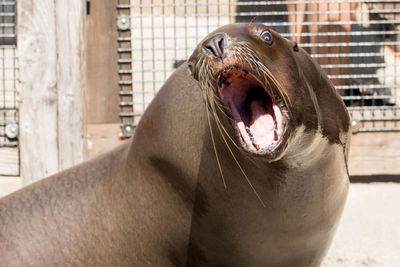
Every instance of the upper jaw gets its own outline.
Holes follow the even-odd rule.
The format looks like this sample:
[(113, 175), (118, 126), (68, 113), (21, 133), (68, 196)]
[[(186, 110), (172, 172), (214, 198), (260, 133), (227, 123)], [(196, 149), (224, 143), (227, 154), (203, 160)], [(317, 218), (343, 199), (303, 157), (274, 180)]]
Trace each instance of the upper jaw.
[(283, 101), (269, 84), (265, 85), (262, 81), (249, 71), (240, 67), (234, 66), (229, 66), (220, 70), (217, 76), (217, 88), (219, 96), (224, 106), (226, 111), (230, 117), (234, 128), (238, 136), (239, 142), (243, 150), (251, 154), (262, 156), (271, 160), (278, 158), (282, 151), (287, 139), (289, 124), (289, 115), (286, 105)]

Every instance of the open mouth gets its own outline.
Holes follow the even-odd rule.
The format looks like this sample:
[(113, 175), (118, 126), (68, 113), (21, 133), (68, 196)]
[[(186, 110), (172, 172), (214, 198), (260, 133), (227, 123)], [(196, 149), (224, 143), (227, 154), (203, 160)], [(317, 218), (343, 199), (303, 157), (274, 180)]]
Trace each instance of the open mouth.
[(249, 152), (259, 154), (271, 153), (281, 142), (286, 124), (285, 106), (281, 100), (274, 98), (271, 89), (266, 87), (260, 80), (246, 70), (235, 67), (231, 67), (221, 72), (217, 79), (217, 84), (219, 95), (233, 119), (235, 125), (240, 135), (243, 147)]

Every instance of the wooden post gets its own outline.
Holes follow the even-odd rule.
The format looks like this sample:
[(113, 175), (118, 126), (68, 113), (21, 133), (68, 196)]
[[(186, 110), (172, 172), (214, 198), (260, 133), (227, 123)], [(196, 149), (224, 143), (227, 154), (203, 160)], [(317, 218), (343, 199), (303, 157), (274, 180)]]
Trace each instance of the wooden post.
[(81, 162), (84, 158), (85, 152), (86, 125), (85, 120), (85, 89), (86, 84), (85, 45), (85, 10), (86, 0), (25, 0), (18, 2), (18, 48), (19, 62), (20, 122), (21, 172), (22, 182), (25, 185)]
[(58, 100), (58, 148), (59, 170), (63, 170), (83, 161), (86, 155), (86, 129), (87, 125), (86, 116), (86, 56), (85, 52), (86, 44), (86, 1), (82, 0), (56, 0), (56, 12), (57, 62), (57, 78)]
[[(87, 17), (87, 59), (88, 103), (88, 124), (120, 123), (120, 119), (119, 115), (120, 111), (119, 102), (120, 102), (118, 81), (119, 81), (118, 69), (117, 16), (117, 0), (90, 0), (90, 12)], [(117, 140), (118, 136), (113, 137)]]

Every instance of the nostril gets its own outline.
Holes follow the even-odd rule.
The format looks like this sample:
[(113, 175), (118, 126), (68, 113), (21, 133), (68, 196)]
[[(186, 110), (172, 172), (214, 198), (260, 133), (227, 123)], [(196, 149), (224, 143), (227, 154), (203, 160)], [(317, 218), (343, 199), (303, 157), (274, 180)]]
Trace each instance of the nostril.
[(216, 57), (218, 57), (218, 52), (215, 46), (210, 44), (206, 44), (208, 45), (205, 45), (205, 49), (208, 50), (206, 51), (212, 54)]
[(208, 52), (213, 55), (213, 56), (218, 58), (222, 58), (225, 52), (226, 45), (227, 43), (224, 34), (217, 34), (212, 37), (204, 42), (203, 46), (207, 52)]

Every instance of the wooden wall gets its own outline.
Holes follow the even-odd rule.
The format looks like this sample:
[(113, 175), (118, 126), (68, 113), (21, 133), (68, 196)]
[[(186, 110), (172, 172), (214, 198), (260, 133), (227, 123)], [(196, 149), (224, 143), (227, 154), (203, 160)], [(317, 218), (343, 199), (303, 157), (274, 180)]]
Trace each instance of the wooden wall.
[(25, 185), (81, 162), (85, 159), (86, 151), (86, 62), (85, 49), (86, 43), (85, 34), (86, 0), (25, 0), (18, 2), (18, 45), (19, 65), (20, 117), (20, 135), (21, 175), (23, 184)]
[(118, 47), (117, 38), (117, 11), (116, 7), (118, 0), (89, 0), (90, 6), (87, 18), (87, 58), (88, 106), (87, 119), (89, 124), (119, 123), (119, 116), (120, 110), (119, 106), (118, 63), (118, 55), (117, 51)]
[(87, 101), (88, 107), (87, 117), (88, 125), (88, 158), (91, 158), (112, 148), (116, 145), (122, 143), (119, 138), (120, 130), (120, 114), (119, 77), (118, 72), (119, 68), (118, 64), (117, 19), (118, 14), (117, 9), (118, 0), (89, 0), (90, 6), (87, 16), (87, 87), (88, 97)]
[(396, 175), (400, 176), (400, 132), (379, 132), (377, 133), (359, 133), (352, 136), (350, 149), (349, 168), (350, 175), (364, 176), (377, 175)]

